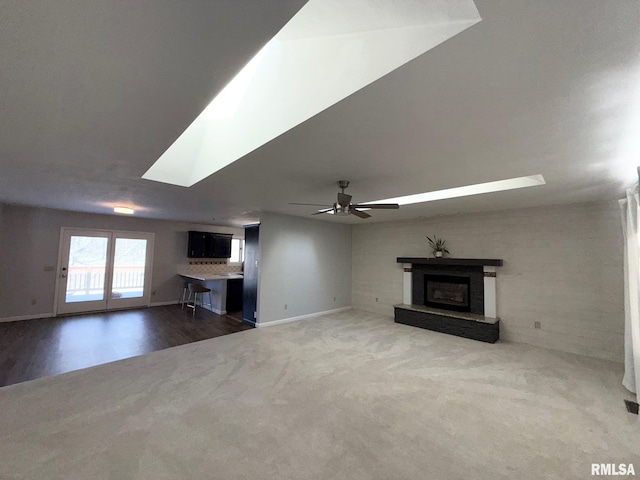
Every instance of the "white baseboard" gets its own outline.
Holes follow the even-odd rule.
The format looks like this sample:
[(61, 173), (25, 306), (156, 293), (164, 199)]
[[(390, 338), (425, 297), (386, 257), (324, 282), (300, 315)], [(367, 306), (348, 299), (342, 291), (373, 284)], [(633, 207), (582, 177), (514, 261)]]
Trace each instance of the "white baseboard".
[[(50, 313), (45, 313), (33, 315), (16, 316), (6, 317), (0, 317), (0, 323), (35, 319), (48, 318), (52, 318), (57, 316), (52, 312)], [(158, 302), (149, 304), (148, 307), (152, 307), (172, 305), (180, 304), (180, 301), (168, 301), (164, 302)], [(111, 311), (127, 310), (134, 308), (146, 308), (144, 307), (125, 307), (121, 309), (106, 310), (97, 312), (81, 312), (77, 314), (80, 315), (84, 313), (90, 314), (91, 313), (105, 313)]]
[[(320, 312), (282, 319), (264, 323), (260, 323), (244, 320), (247, 323), (251, 324), (256, 327), (264, 327), (273, 326), (286, 323), (313, 318), (328, 314), (351, 310), (352, 306), (349, 306)], [(56, 317), (53, 312), (33, 315), (16, 316), (0, 318), (0, 323), (36, 319)], [(181, 303), (178, 301), (170, 301), (166, 302), (150, 303), (150, 307), (170, 305), (175, 305)], [(213, 310), (214, 312), (222, 315), (226, 314), (226, 312)]]
[[(167, 301), (165, 302), (156, 302), (149, 304), (149, 307), (165, 306), (172, 305), (176, 305), (182, 303), (179, 301)], [(219, 310), (212, 307), (210, 309), (208, 306), (202, 307), (199, 304), (198, 307), (205, 308), (205, 309), (213, 312), (219, 315), (226, 315), (227, 311), (225, 310)]]
[(258, 327), (259, 326), (255, 321), (251, 320), (247, 320), (243, 318), (243, 322), (250, 325), (254, 327)]
[(258, 327), (266, 327), (273, 326), (281, 324), (293, 322), (301, 320), (309, 319), (328, 314), (350, 310), (353, 308), (350, 306), (324, 311), (293, 317), (261, 323), (256, 323), (255, 326)]
[(55, 315), (51, 312), (52, 313), (47, 313), (32, 315), (17, 316), (7, 317), (0, 318), (0, 323), (9, 322), (28, 320), (34, 319), (38, 319), (54, 317)]
[(149, 306), (150, 307), (165, 306), (170, 305), (174, 305), (182, 303), (179, 301), (166, 301), (164, 302), (158, 302), (150, 303)]

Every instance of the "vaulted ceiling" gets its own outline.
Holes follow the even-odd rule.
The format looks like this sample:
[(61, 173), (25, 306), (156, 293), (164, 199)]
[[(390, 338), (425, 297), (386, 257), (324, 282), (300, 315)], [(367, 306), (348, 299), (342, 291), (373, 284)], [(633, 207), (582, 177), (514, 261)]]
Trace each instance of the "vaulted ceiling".
[[(288, 131), (190, 188), (154, 182), (140, 178), (246, 63), (306, 4), (303, 0), (211, 0), (71, 1), (0, 1), (0, 202), (109, 214), (115, 205), (133, 206), (138, 216), (237, 225), (257, 220), (260, 210), (307, 216), (316, 210), (288, 202), (333, 203), (339, 178), (352, 181), (347, 193), (362, 202), (535, 174), (545, 175), (545, 186), (411, 205), (396, 211), (375, 211), (367, 222), (465, 212), (614, 199), (634, 180), (640, 153), (640, 4), (637, 0), (475, 1), (482, 21)], [(359, 218), (326, 216), (322, 220), (357, 223)]]

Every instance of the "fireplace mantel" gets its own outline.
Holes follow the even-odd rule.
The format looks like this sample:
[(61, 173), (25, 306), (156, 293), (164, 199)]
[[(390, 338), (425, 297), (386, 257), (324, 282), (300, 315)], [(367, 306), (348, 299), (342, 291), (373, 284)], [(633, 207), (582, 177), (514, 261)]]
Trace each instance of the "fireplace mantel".
[(455, 266), (503, 266), (503, 259), (477, 259), (455, 258), (431, 258), (409, 257), (397, 257), (397, 263), (410, 264), (446, 265)]

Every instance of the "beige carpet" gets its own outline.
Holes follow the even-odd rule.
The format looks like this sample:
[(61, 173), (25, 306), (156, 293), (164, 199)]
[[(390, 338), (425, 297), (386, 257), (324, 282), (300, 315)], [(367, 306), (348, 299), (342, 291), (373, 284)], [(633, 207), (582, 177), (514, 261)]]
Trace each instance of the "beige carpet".
[(640, 475), (640, 426), (637, 418), (623, 408), (622, 365), (511, 343), (486, 344), (396, 324), (390, 318), (354, 311), (274, 327), (247, 331), (71, 373), (0, 388), (0, 478), (5, 479), (354, 479), (584, 479), (591, 476), (591, 463), (632, 463)]

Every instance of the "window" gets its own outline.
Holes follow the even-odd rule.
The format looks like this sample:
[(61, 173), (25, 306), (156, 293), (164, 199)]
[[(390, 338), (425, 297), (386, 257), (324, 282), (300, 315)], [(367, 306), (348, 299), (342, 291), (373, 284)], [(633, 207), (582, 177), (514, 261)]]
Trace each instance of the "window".
[(229, 259), (229, 265), (241, 265), (244, 259), (244, 239), (239, 239), (233, 238), (231, 245), (231, 256)]

